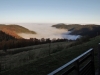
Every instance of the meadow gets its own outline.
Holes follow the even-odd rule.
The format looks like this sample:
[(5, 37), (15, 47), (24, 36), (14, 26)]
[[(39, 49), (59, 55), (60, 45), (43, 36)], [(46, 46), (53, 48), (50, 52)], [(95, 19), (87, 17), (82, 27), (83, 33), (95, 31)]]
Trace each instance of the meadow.
[[(43, 58), (49, 56), (54, 53), (61, 51), (73, 43), (74, 42), (70, 42), (66, 41), (66, 42), (52, 43), (38, 45), (25, 47), (22, 48), (8, 49), (8, 53), (11, 53), (3, 56), (0, 56), (1, 66), (2, 66), (2, 70), (8, 70), (16, 67), (21, 66), (26, 64), (37, 60), (41, 58)], [(23, 51), (15, 54), (13, 53), (19, 51)], [(1, 52), (3, 53), (2, 49)]]

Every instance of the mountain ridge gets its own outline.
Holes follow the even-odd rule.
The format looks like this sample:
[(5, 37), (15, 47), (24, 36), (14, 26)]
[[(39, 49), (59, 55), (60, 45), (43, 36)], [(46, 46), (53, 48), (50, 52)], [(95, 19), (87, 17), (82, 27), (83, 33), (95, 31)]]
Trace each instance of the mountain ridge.
[(10, 25), (0, 24), (0, 30), (14, 37), (20, 39), (18, 38), (23, 38), (17, 34), (22, 33), (37, 34), (36, 33), (35, 31), (32, 31), (22, 26), (13, 24)]
[(67, 30), (72, 32), (69, 34), (76, 35), (80, 35), (84, 36), (95, 37), (96, 35), (100, 35), (100, 25), (90, 24), (83, 25), (77, 24), (68, 24), (70, 25), (62, 24), (55, 24), (57, 25), (53, 25), (51, 26), (59, 29), (67, 29)]

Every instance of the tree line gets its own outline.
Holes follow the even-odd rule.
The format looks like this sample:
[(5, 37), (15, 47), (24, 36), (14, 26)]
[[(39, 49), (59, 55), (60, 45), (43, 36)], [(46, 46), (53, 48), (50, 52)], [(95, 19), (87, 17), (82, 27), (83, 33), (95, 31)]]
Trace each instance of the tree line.
[[(5, 33), (1, 31), (0, 30), (0, 35), (3, 35), (1, 36), (0, 37), (0, 50), (2, 50), (6, 52), (8, 49), (18, 48), (30, 46), (42, 44), (50, 43), (61, 42), (68, 41), (72, 41), (74, 40), (63, 39), (57, 38), (59, 39), (53, 38), (54, 39), (46, 38), (47, 39), (43, 38), (39, 39), (35, 38), (25, 39), (17, 39), (14, 37), (10, 36), (10, 35)], [(81, 42), (84, 42), (89, 40), (89, 37), (84, 36), (84, 37), (79, 38), (81, 39), (77, 39), (75, 44), (77, 44)]]
[[(38, 39), (36, 38), (32, 38), (28, 39), (13, 39), (15, 40), (11, 39), (6, 41), (6, 40), (1, 41), (0, 44), (0, 50), (5, 50), (6, 51), (8, 49), (17, 48), (29, 46), (43, 44), (50, 43), (59, 42), (68, 41), (68, 39), (55, 39), (55, 38), (51, 40), (50, 39), (50, 38), (45, 39), (45, 38)], [(71, 41), (71, 40), (70, 39), (70, 41)]]

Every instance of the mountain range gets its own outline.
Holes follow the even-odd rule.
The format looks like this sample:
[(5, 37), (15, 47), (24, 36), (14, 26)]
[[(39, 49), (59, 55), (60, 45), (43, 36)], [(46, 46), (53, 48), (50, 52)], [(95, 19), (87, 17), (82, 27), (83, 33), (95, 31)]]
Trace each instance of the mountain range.
[[(78, 35), (85, 36), (94, 37), (100, 34), (100, 25), (90, 24), (85, 25), (75, 24), (68, 24), (68, 25), (63, 23), (59, 23), (61, 24), (56, 24), (51, 26), (54, 27), (58, 29), (65, 29), (69, 31), (70, 31), (72, 32), (68, 34), (72, 35)], [(38, 34), (34, 31), (32, 31), (22, 26), (15, 24), (6, 25), (4, 24), (0, 24), (0, 31), (1, 31), (9, 35), (18, 39), (20, 38), (24, 38), (21, 36), (17, 34), (23, 33), (27, 34), (28, 37), (28, 34)]]

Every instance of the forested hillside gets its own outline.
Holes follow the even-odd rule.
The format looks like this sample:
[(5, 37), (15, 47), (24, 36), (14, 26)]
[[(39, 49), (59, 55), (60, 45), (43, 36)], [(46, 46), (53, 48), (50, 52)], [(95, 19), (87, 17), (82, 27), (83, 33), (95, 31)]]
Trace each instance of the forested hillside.
[(85, 25), (73, 24), (65, 25), (67, 24), (58, 24), (51, 26), (54, 27), (61, 29), (67, 29), (69, 31), (73, 31), (69, 34), (76, 35), (80, 35), (85, 36), (94, 37), (98, 35), (100, 35), (100, 25), (89, 24)]

